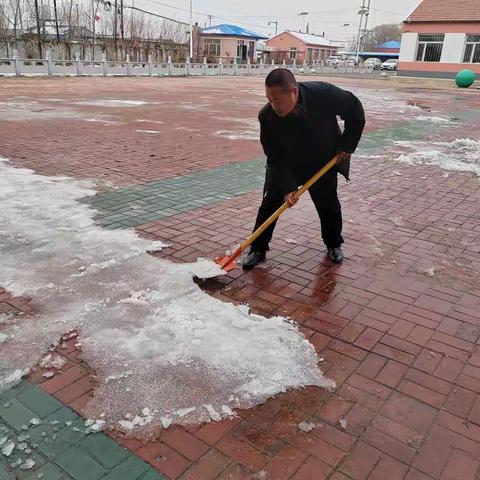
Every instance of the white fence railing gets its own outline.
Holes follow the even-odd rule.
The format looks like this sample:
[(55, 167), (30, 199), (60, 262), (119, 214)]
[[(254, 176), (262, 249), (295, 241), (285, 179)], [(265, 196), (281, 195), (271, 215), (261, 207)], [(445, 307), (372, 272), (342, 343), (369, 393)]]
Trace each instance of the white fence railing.
[(0, 76), (45, 76), (49, 75), (60, 76), (198, 76), (202, 75), (215, 76), (222, 75), (226, 76), (259, 75), (267, 75), (272, 69), (283, 66), (298, 74), (368, 74), (373, 72), (372, 68), (361, 66), (331, 66), (316, 64), (294, 65), (256, 64), (244, 64), (200, 63), (173, 63), (169, 61), (164, 63), (152, 62), (130, 62), (127, 56), (126, 62), (116, 61), (108, 61), (104, 58), (100, 61), (66, 60), (54, 60), (50, 59), (47, 51), (47, 59), (38, 59), (0, 58)]

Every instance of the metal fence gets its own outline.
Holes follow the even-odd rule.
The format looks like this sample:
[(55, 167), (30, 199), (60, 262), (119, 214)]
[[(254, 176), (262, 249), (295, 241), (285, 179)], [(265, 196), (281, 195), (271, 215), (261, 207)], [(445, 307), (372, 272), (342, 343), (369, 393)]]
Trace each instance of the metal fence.
[(372, 68), (361, 66), (330, 66), (318, 64), (293, 65), (257, 64), (225, 64), (219, 63), (213, 64), (205, 62), (201, 63), (174, 63), (170, 61), (162, 63), (154, 62), (129, 62), (128, 57), (126, 62), (109, 61), (104, 58), (100, 61), (67, 60), (52, 60), (48, 56), (44, 59), (0, 58), (0, 76), (136, 76), (147, 76), (151, 77), (168, 76), (217, 76), (266, 75), (273, 69), (283, 66), (291, 70), (295, 73), (314, 74), (350, 74), (355, 73), (368, 74), (373, 72)]

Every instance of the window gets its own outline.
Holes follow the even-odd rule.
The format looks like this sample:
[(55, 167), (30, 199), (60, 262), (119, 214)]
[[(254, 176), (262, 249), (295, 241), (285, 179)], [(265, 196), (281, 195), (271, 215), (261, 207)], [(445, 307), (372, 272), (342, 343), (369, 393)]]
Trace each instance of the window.
[(291, 47), (290, 49), (289, 56), (290, 60), (295, 60), (296, 58), (297, 53), (297, 49), (295, 47)]
[(319, 49), (315, 49), (314, 52), (314, 60), (317, 61), (319, 60)]
[(206, 55), (209, 56), (219, 57), (220, 55), (220, 40), (218, 39), (205, 39), (205, 45)]
[(444, 38), (444, 34), (420, 34), (418, 41), (418, 47), (416, 61), (435, 62), (439, 62), (441, 57), (443, 46)]
[(467, 35), (466, 45), (463, 62), (466, 63), (480, 63), (480, 35), (476, 34)]

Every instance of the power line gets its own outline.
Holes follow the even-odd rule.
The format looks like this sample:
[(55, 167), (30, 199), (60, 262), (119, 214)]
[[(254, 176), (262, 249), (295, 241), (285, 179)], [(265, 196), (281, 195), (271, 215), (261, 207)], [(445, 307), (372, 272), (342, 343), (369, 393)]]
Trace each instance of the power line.
[(385, 10), (374, 8), (372, 6), (371, 10), (372, 10), (383, 13), (387, 13), (397, 15), (403, 17), (401, 18), (406, 17), (406, 14), (404, 13), (396, 12)]
[(168, 17), (151, 12), (144, 10), (134, 6), (126, 6), (123, 8), (126, 8), (139, 11), (147, 14), (161, 18), (172, 22), (190, 27), (189, 23), (184, 22)]

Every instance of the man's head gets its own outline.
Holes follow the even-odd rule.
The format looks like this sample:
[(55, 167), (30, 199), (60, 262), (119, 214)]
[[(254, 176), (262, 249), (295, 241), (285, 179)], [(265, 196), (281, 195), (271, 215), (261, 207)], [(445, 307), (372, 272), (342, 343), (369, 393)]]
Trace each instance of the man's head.
[(266, 78), (265, 82), (266, 92), (266, 96), (270, 104), (277, 115), (281, 117), (285, 117), (294, 110), (298, 97), (298, 84), (292, 72), (285, 68), (278, 68), (271, 71)]

